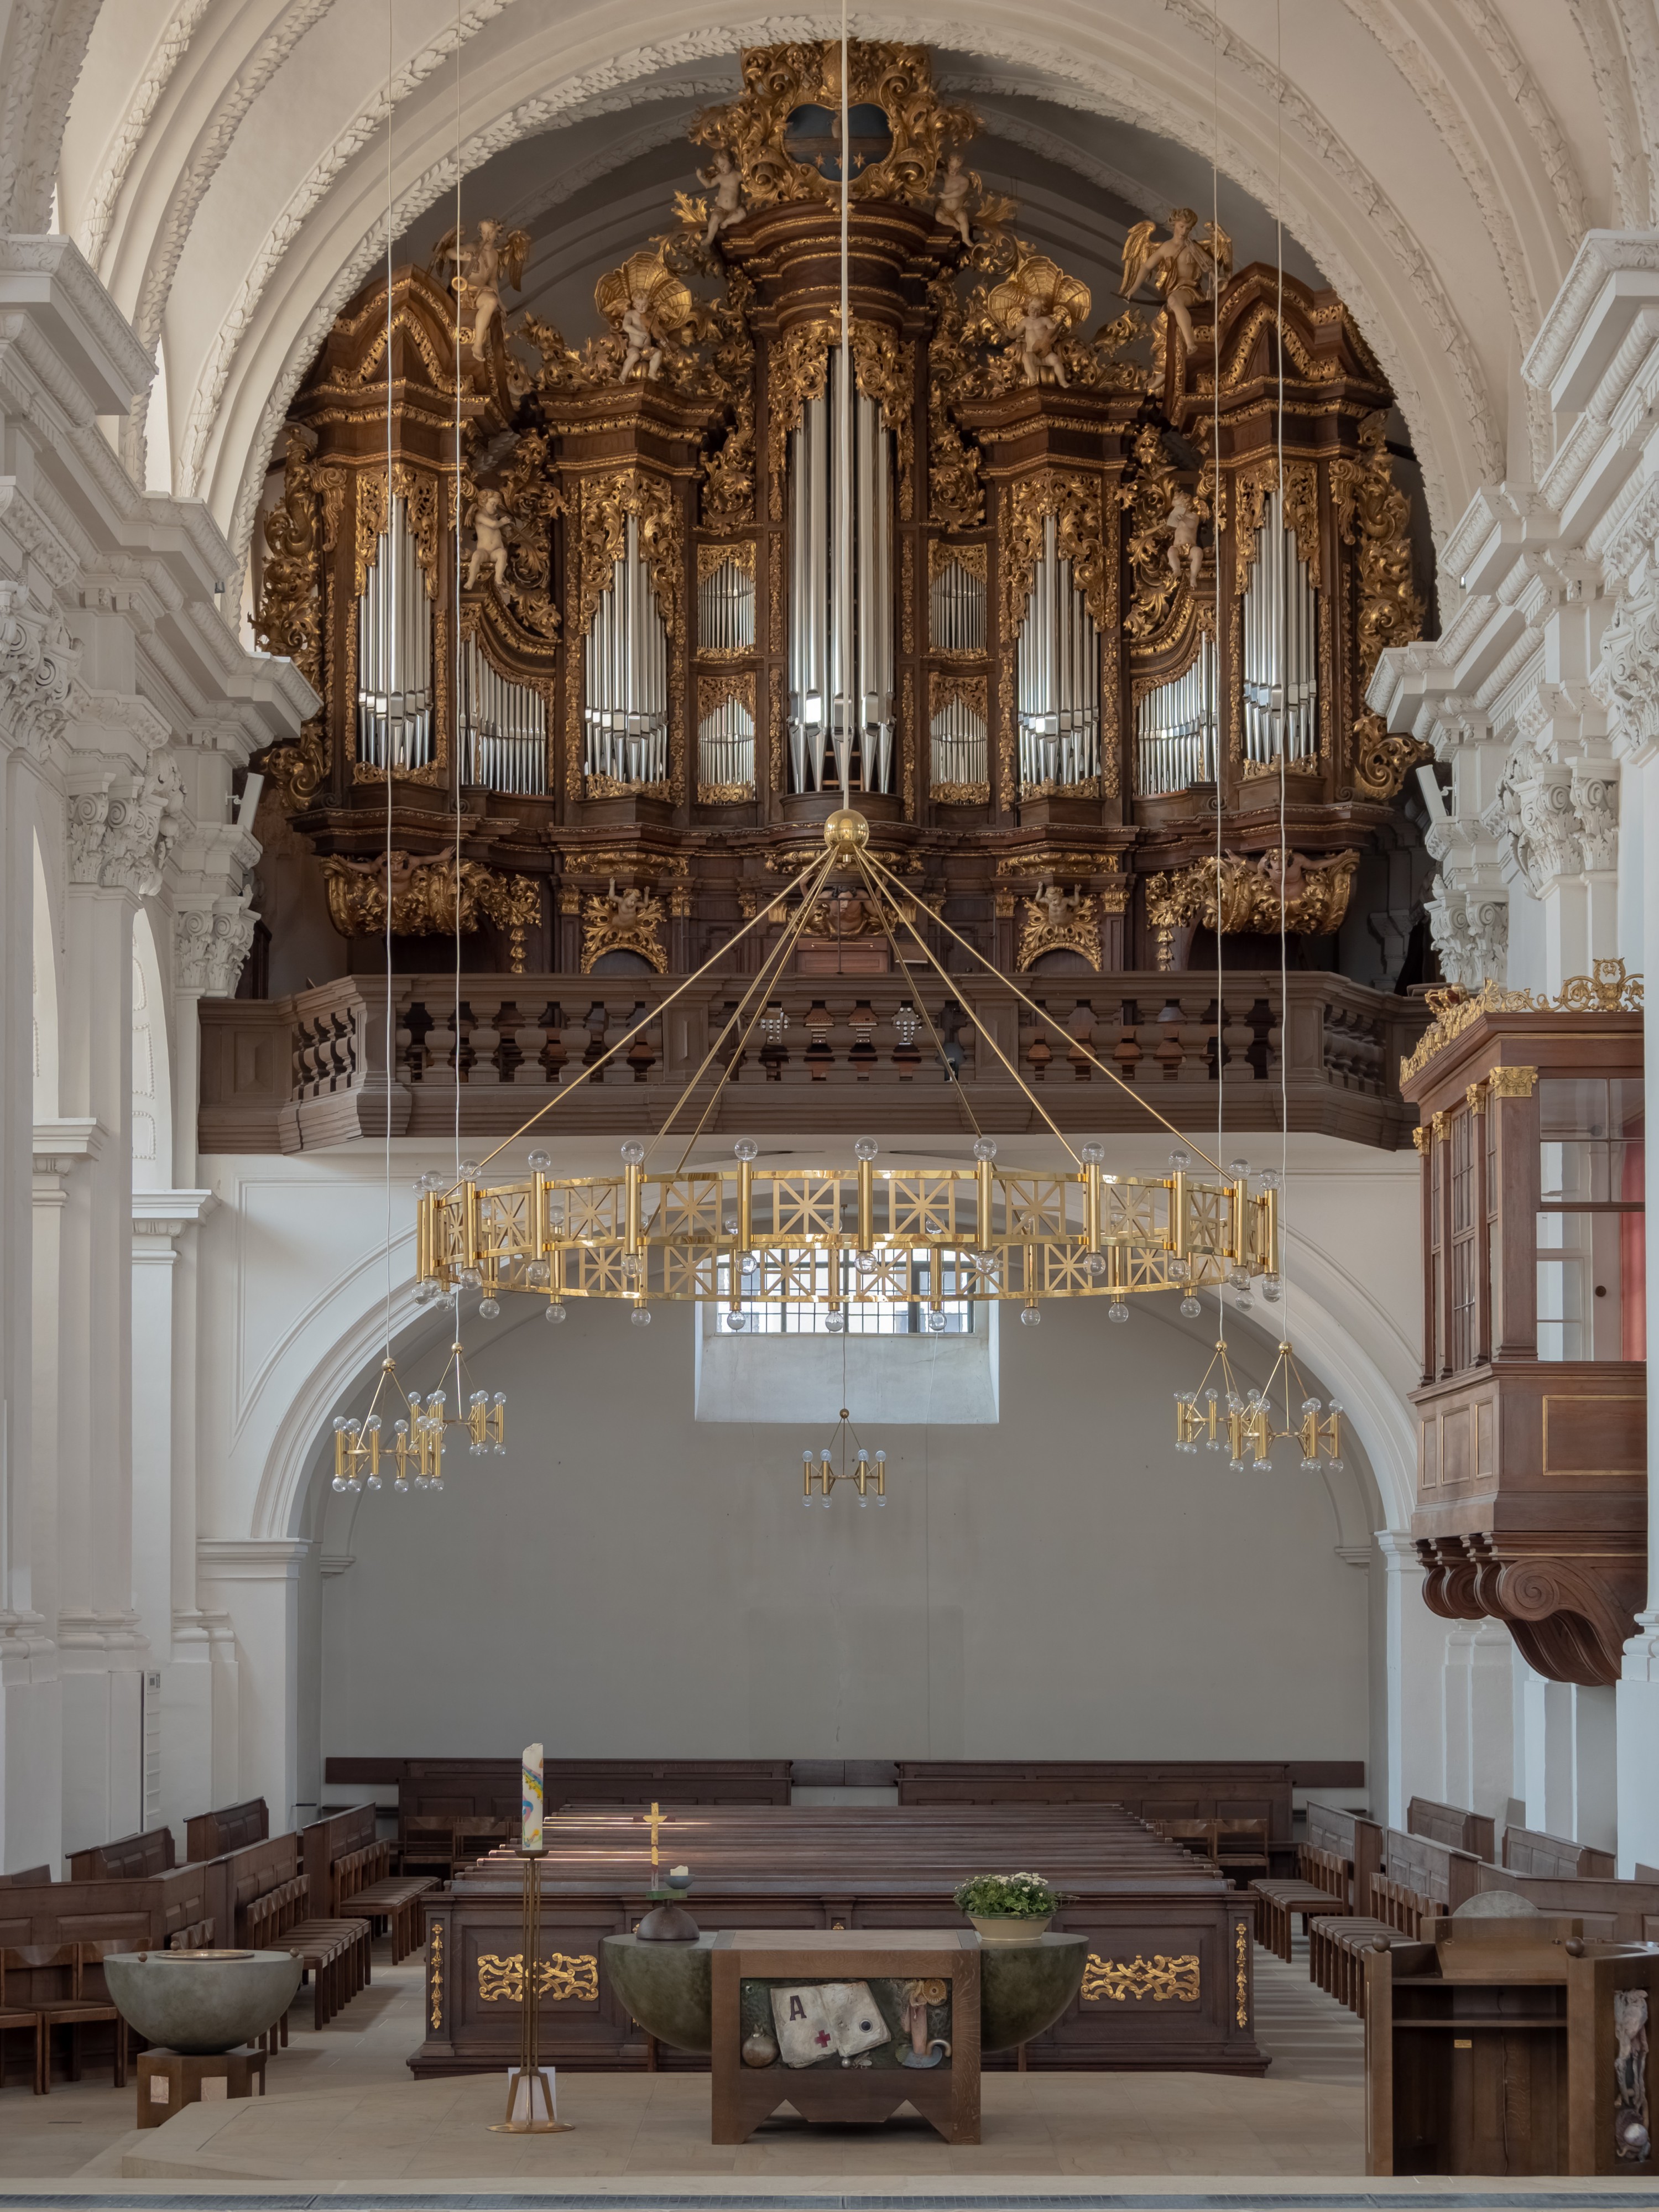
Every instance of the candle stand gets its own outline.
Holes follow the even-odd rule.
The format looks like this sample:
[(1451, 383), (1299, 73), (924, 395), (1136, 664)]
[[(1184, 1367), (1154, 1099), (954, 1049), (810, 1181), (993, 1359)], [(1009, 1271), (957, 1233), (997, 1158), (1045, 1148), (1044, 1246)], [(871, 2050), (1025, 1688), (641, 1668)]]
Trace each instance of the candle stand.
[(555, 2118), (551, 2091), (538, 2061), (540, 1891), (538, 1863), (544, 1851), (541, 1847), (521, 1848), (523, 1895), (521, 1956), (520, 2054), (518, 2066), (510, 2072), (506, 2115), (502, 2123), (491, 2124), (492, 2132), (536, 2133), (569, 2131), (571, 2125)]

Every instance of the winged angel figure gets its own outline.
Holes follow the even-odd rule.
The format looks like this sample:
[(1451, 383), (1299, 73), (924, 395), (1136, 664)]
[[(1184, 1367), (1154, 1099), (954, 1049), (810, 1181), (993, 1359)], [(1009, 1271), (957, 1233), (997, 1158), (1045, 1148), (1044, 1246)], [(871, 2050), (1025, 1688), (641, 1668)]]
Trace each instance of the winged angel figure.
[(476, 238), (469, 243), (464, 226), (455, 226), (442, 237), (433, 252), (432, 265), (436, 270), (453, 262), (457, 272), (450, 281), (463, 319), (470, 310), (472, 319), (471, 355), (477, 362), (486, 360), (490, 326), (502, 317), (501, 289), (520, 289), (531, 237), (523, 228), (505, 233), (499, 219), (485, 217), (479, 222)]
[(1200, 298), (1217, 296), (1232, 273), (1232, 240), (1217, 224), (1208, 222), (1200, 233), (1196, 211), (1181, 207), (1170, 212), (1171, 237), (1154, 243), (1155, 222), (1149, 219), (1131, 228), (1125, 240), (1121, 297), (1131, 298), (1149, 278), (1160, 295), (1190, 352), (1196, 343), (1189, 309)]

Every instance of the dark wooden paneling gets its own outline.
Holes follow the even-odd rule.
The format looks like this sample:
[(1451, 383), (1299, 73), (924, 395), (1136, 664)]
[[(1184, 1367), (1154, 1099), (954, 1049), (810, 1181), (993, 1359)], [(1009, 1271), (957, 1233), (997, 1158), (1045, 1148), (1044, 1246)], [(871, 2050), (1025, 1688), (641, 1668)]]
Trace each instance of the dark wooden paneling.
[(187, 1858), (192, 1862), (208, 1862), (270, 1838), (269, 1811), (263, 1798), (191, 1817), (186, 1823)]
[(1551, 1878), (1617, 1878), (1617, 1855), (1567, 1839), (1511, 1826), (1504, 1830), (1501, 1860), (1505, 1869), (1525, 1875)]
[(1467, 1851), (1490, 1863), (1497, 1858), (1496, 1824), (1492, 1819), (1462, 1808), (1413, 1796), (1407, 1807), (1407, 1831), (1456, 1850)]
[(161, 1827), (118, 1839), (70, 1855), (68, 1863), (70, 1881), (130, 1879), (168, 1871), (176, 1863), (174, 1843), (170, 1827)]

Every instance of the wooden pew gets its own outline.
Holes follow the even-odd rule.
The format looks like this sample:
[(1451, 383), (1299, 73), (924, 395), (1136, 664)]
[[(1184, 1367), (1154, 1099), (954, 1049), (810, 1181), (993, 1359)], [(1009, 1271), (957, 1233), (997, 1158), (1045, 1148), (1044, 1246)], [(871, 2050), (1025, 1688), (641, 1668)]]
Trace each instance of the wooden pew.
[(376, 1838), (376, 1807), (370, 1802), (329, 1816), (301, 1831), (303, 1859), (309, 1895), (325, 1918), (362, 1917), (374, 1924), (384, 1923), (390, 1937), (394, 1964), (421, 1946), (423, 1937), (423, 1895), (437, 1887), (431, 1877), (394, 1877), (391, 1875), (392, 1844)]
[(1311, 1923), (1310, 1970), (1317, 1984), (1363, 2019), (1366, 1989), (1366, 1955), (1379, 1937), (1416, 1942), (1432, 1942), (1434, 1921), (1444, 1915), (1445, 1906), (1378, 1874), (1370, 1878), (1370, 1912)]
[(1581, 1919), (1586, 1942), (1632, 1943), (1659, 1942), (1659, 1881), (1599, 1878), (1562, 1878), (1524, 1875), (1491, 1866), (1480, 1868), (1480, 1888), (1516, 1891), (1529, 1899), (1546, 1915), (1565, 1915)]
[(1389, 1880), (1452, 1912), (1482, 1887), (1482, 1863), (1475, 1854), (1422, 1836), (1390, 1829), (1384, 1835), (1384, 1862)]
[[(1293, 1861), (1292, 1763), (1285, 1761), (899, 1761), (897, 1770), (900, 1803), (904, 1806), (1111, 1802), (1147, 1821), (1262, 1818), (1268, 1821), (1269, 1851), (1287, 1866)], [(1364, 1787), (1364, 1764), (1352, 1767), (1352, 1786)]]
[(1407, 1806), (1407, 1832), (1486, 1861), (1495, 1861), (1497, 1855), (1496, 1822), (1492, 1819), (1462, 1808), (1413, 1796)]
[(206, 1869), (208, 1893), (214, 1914), (231, 1945), (287, 1949), (300, 1958), (313, 1983), (314, 2027), (319, 2030), (370, 1980), (371, 1928), (366, 1918), (313, 1917), (299, 1835), (294, 1833), (246, 1845), (210, 1863)]
[(1612, 1879), (1618, 1875), (1615, 1853), (1524, 1828), (1506, 1826), (1503, 1839), (1501, 1864), (1511, 1872), (1534, 1876), (1559, 1879), (1597, 1878)]
[(50, 1864), (43, 1863), (37, 1867), (8, 1875), (0, 1875), (0, 1888), (14, 1887), (39, 1887), (49, 1885), (52, 1880)]
[(176, 1864), (174, 1842), (171, 1828), (163, 1826), (94, 1846), (69, 1856), (70, 1881), (130, 1879), (167, 1871)]
[(191, 1817), (186, 1821), (186, 1855), (188, 1861), (206, 1863), (264, 1840), (270, 1837), (269, 1812), (263, 1798)]
[[(670, 1808), (659, 1839), (665, 1863), (684, 1860), (693, 1869), (692, 1909), (702, 1929), (962, 1927), (951, 1893), (967, 1875), (1034, 1868), (1068, 1894), (1058, 1924), (1090, 1937), (1090, 1967), (1079, 2005), (1027, 2050), (1031, 2066), (1170, 2068), (1260, 2074), (1267, 2063), (1254, 2035), (1249, 1911), (1214, 1871), (1111, 1803), (1056, 1806)], [(600, 1939), (637, 1923), (650, 1882), (650, 1837), (638, 1813), (585, 1811), (550, 1815), (541, 1877), (543, 1956), (549, 1987), (542, 2006), (542, 2051), (550, 2063), (610, 2069), (647, 2063), (645, 2042), (602, 1979)], [(518, 2010), (503, 1980), (520, 1948), (522, 1863), (507, 1852), (459, 1871), (449, 1888), (428, 1900), (426, 2041), (409, 2063), (419, 2078), (500, 2067), (517, 2047)], [(702, 2062), (665, 2051), (662, 2063), (675, 2069)]]
[[(82, 1996), (91, 2003), (107, 2004), (109, 1998), (98, 1948), (131, 1950), (211, 1944), (214, 1934), (206, 1904), (206, 1869), (187, 1864), (163, 1873), (123, 1878), (31, 1883), (15, 1878), (0, 1889), (0, 1950), (48, 1952), (68, 1946), (83, 1946)], [(64, 1968), (43, 1966), (8, 1976), (8, 2001), (25, 2007), (61, 2000), (68, 1992)], [(119, 2029), (113, 2024), (89, 2024), (88, 2031), (107, 2050)]]

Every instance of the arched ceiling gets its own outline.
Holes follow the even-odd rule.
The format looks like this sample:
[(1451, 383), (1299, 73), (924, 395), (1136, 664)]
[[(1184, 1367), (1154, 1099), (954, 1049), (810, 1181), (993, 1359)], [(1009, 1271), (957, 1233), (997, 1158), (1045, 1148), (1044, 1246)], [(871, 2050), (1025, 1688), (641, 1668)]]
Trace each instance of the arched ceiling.
[[(396, 250), (425, 247), (452, 217), (458, 172), (465, 211), (509, 213), (536, 236), (525, 298), (582, 333), (596, 270), (653, 228), (690, 165), (683, 125), (695, 107), (732, 93), (739, 46), (836, 32), (838, 18), (761, 18), (723, 0), (0, 0), (0, 222), (15, 229), (45, 228), (55, 179), (58, 226), (74, 236), (167, 372), (155, 438), (175, 490), (204, 497), (241, 549), (285, 404), (335, 312), (386, 251), (388, 198)], [(1124, 224), (1180, 200), (1208, 210), (1214, 156), (1222, 216), (1245, 259), (1271, 258), (1282, 213), (1288, 267), (1340, 289), (1394, 380), (1441, 540), (1481, 480), (1534, 481), (1549, 455), (1518, 366), (1586, 226), (1646, 226), (1656, 220), (1649, 148), (1659, 118), (1659, 0), (1060, 0), (1040, 15), (1016, 0), (908, 0), (901, 10), (856, 14), (854, 33), (933, 45), (942, 80), (977, 103), (988, 125), (974, 163), (1022, 201), (1021, 229), (1077, 269), (1107, 312)], [(126, 434), (137, 469), (147, 425)]]

